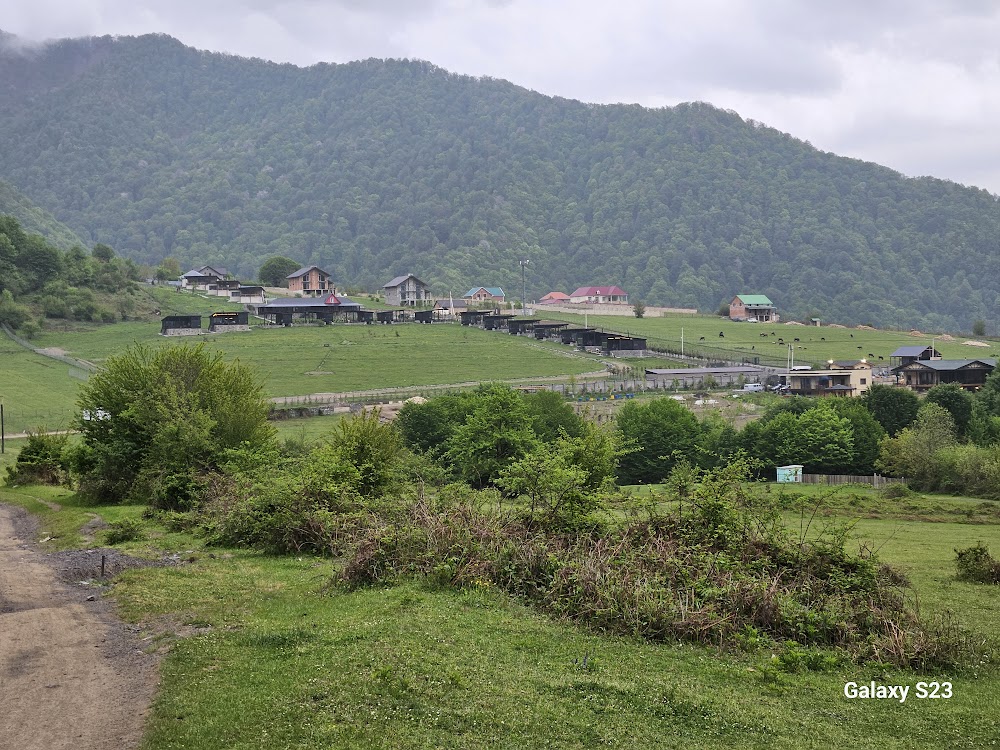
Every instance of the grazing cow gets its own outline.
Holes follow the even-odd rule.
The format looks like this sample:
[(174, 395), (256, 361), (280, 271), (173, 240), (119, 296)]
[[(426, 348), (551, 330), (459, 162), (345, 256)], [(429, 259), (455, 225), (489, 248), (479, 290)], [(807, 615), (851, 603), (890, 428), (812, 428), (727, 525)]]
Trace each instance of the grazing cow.
[(720, 331), (719, 333), (719, 337), (722, 338), (724, 338), (724, 332)]
[(859, 345), (858, 347), (857, 345), (857, 349), (862, 350), (863, 348), (863, 347)]
[(821, 337), (821, 341), (825, 341), (825, 337)]
[(776, 343), (780, 344), (784, 344), (783, 338), (779, 338)]
[(881, 356), (878, 356), (878, 360), (881, 361), (883, 360), (883, 356), (879, 355)]
[(776, 335), (774, 331), (770, 332), (771, 337)]
[(852, 338), (854, 338), (853, 333), (851, 333), (850, 336)]
[(759, 336), (762, 337), (767, 337), (768, 334), (766, 333), (760, 333)]
[(796, 337), (795, 339), (794, 337), (794, 342), (800, 342), (800, 338)]
[(699, 341), (705, 341), (705, 337), (703, 336), (699, 338)]
[(871, 359), (874, 359), (875, 355), (871, 353), (868, 353), (867, 357)]

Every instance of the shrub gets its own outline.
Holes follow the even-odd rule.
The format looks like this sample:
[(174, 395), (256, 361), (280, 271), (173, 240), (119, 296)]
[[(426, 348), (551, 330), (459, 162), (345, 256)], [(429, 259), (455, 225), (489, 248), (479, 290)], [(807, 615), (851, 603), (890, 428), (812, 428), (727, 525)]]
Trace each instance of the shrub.
[(956, 550), (957, 579), (969, 582), (995, 584), (1000, 583), (1000, 562), (993, 558), (986, 546), (980, 542), (973, 546), (960, 550)]
[(903, 483), (900, 482), (886, 485), (878, 491), (881, 498), (889, 500), (896, 500), (911, 497), (916, 493)]
[(140, 541), (146, 539), (146, 532), (141, 522), (137, 519), (124, 519), (107, 524), (109, 525), (104, 534), (104, 544), (113, 545), (133, 541)]
[(806, 650), (789, 650), (780, 665), (785, 669), (827, 669), (837, 662), (808, 648), (841, 648), (860, 660), (885, 658), (900, 666), (927, 668), (953, 664), (968, 652), (957, 631), (931, 630), (904, 602), (905, 577), (872, 557), (851, 556), (845, 549), (846, 534), (810, 541), (790, 538), (775, 509), (743, 493), (739, 466), (704, 475), (681, 511), (635, 520), (601, 533), (571, 533), (530, 526), (519, 513), (486, 511), (462, 500), (435, 508), (423, 501), (412, 504), (402, 518), (375, 517), (359, 534), (339, 579), (350, 587), (381, 583), (416, 574), (437, 585), (491, 586), (523, 599), (556, 616), (575, 620), (601, 631), (631, 635), (658, 641), (680, 639), (705, 643), (743, 644), (765, 638), (802, 645)]
[(27, 442), (19, 453), (16, 462), (7, 468), (7, 484), (37, 484), (58, 485), (66, 479), (66, 465), (64, 454), (68, 436), (47, 434), (41, 428), (39, 431), (28, 433)]

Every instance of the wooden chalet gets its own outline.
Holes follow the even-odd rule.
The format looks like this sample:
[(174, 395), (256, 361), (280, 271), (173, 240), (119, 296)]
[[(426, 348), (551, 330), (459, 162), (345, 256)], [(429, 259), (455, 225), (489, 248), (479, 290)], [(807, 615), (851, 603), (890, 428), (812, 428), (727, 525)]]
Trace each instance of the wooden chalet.
[(922, 392), (940, 384), (956, 384), (966, 390), (975, 391), (983, 386), (987, 378), (995, 369), (997, 361), (992, 358), (969, 360), (917, 359), (895, 367), (890, 371), (897, 377), (897, 383), (917, 392)]

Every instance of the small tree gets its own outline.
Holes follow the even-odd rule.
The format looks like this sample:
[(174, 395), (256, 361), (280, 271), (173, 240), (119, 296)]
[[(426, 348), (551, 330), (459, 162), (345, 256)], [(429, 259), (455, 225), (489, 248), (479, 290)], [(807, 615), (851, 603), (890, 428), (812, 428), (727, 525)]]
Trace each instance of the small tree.
[(861, 401), (891, 437), (896, 435), (915, 420), (920, 403), (916, 395), (906, 389), (880, 384), (875, 384), (862, 396)]
[(636, 302), (633, 306), (633, 313), (636, 318), (641, 319), (644, 317), (646, 310), (646, 306), (641, 300)]
[(283, 286), (287, 286), (287, 276), (299, 269), (300, 264), (293, 260), (283, 256), (273, 256), (265, 261), (260, 268), (258, 275), (260, 282), (265, 285), (274, 287)]
[(985, 321), (981, 319), (977, 319), (973, 324), (972, 331), (973, 335), (979, 337), (986, 335), (986, 326)]

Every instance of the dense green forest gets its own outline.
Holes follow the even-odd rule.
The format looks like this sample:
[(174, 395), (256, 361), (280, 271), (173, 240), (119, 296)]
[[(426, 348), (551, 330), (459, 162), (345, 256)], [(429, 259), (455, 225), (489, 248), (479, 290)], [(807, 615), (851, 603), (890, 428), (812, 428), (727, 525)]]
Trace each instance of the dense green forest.
[(459, 293), (473, 284), (519, 286), (518, 258), (530, 258), (529, 297), (584, 284), (616, 283), (647, 303), (716, 309), (736, 293), (765, 293), (789, 316), (945, 330), (968, 330), (978, 317), (992, 322), (1000, 294), (1000, 203), (991, 193), (932, 178), (909, 179), (880, 166), (822, 152), (799, 139), (701, 102), (654, 110), (632, 105), (593, 105), (537, 94), (504, 81), (451, 74), (426, 62), (377, 60), (304, 68), (197, 51), (165, 36), (65, 40), (28, 53), (0, 53), (0, 174), (90, 243), (106, 243), (139, 262), (153, 265), (170, 255), (186, 266), (220, 262), (244, 278), (254, 277), (263, 259), (278, 254), (326, 267), (342, 286), (376, 288), (398, 273), (414, 272), (442, 294)]
[(15, 217), (25, 231), (44, 236), (50, 243), (63, 250), (84, 244), (80, 237), (50, 214), (36, 205), (6, 182), (0, 181), (0, 215), (7, 215)]
[(64, 252), (41, 235), (27, 232), (14, 216), (0, 214), (0, 322), (31, 338), (39, 331), (43, 320), (94, 321), (109, 323), (127, 319), (137, 310), (137, 293), (134, 282), (140, 278), (139, 268), (134, 261), (117, 257), (113, 249), (103, 244), (96, 245), (91, 253), (77, 244)]

